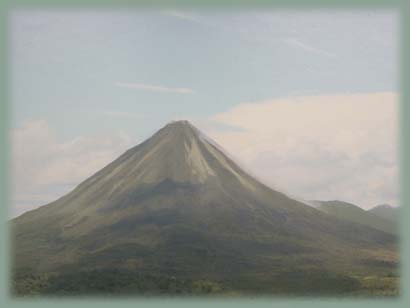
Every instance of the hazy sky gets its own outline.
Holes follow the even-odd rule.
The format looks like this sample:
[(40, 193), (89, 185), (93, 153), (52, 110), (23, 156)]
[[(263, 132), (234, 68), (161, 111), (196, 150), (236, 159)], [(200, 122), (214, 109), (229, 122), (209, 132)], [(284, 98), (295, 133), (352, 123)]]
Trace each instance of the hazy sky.
[(13, 215), (55, 200), (129, 148), (144, 140), (170, 120), (187, 118), (219, 143), (255, 175), (268, 184), (304, 199), (340, 199), (368, 208), (380, 203), (398, 204), (398, 170), (397, 143), (399, 19), (394, 11), (192, 11), (170, 10), (146, 11), (28, 11), (18, 10), (10, 14), (10, 77), (13, 114), (12, 129), (13, 153)]

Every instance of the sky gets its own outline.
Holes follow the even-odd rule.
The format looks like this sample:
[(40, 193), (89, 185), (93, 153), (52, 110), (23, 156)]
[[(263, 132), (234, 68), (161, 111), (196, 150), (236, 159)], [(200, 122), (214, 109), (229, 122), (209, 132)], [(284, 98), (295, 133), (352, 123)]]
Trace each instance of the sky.
[(365, 209), (384, 203), (399, 206), (398, 176), (399, 46), (399, 14), (390, 10), (325, 11), (321, 10), (185, 10), (177, 9), (139, 10), (18, 10), (9, 15), (9, 67), (12, 120), (11, 130), (13, 191), (11, 217), (56, 200), (131, 147), (143, 141), (171, 120), (187, 119), (225, 148), (241, 165), (266, 184), (304, 200), (341, 200), (353, 203)]

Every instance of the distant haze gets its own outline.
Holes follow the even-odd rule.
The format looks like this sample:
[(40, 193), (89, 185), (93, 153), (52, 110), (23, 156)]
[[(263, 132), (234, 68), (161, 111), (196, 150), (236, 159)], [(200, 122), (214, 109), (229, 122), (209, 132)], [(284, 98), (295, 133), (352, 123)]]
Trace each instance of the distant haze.
[(131, 147), (143, 141), (168, 122), (175, 119), (188, 119), (220, 144), (248, 170), (269, 185), (305, 200), (343, 200), (367, 209), (378, 204), (399, 205), (398, 178), (398, 52), (399, 22), (398, 13), (390, 10), (324, 11), (206, 11), (196, 10), (120, 11), (59, 11), (58, 10), (14, 10), (9, 17), (10, 45), (10, 87), (13, 113), (11, 137), (12, 142), (13, 208), (10, 215), (14, 216), (57, 199)]

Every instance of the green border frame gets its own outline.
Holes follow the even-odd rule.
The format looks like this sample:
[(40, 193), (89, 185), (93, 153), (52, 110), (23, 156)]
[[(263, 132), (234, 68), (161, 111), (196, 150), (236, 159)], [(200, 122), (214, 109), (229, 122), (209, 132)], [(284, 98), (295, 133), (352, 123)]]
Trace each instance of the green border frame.
[[(74, 305), (86, 305), (92, 307), (105, 307), (111, 305), (127, 307), (138, 305), (156, 307), (164, 305), (174, 307), (184, 306), (189, 307), (193, 305), (199, 307), (211, 304), (216, 304), (228, 307), (246, 307), (250, 305), (261, 307), (274, 305), (278, 307), (292, 307), (299, 304), (309, 308), (356, 306), (361, 307), (410, 307), (410, 225), (405, 223), (410, 216), (408, 205), (410, 198), (410, 188), (405, 184), (409, 182), (410, 170), (410, 106), (407, 101), (410, 96), (410, 87), (406, 89), (406, 84), (410, 84), (409, 67), (410, 59), (404, 55), (410, 55), (410, 0), (285, 0), (153, 0), (30, 0), (0, 0), (0, 216), (3, 220), (0, 231), (0, 305), (7, 307), (18, 307), (28, 305), (38, 307), (52, 307), (56, 305), (63, 307), (70, 307)], [(401, 18), (400, 89), (401, 106), (400, 111), (401, 140), (400, 145), (400, 180), (402, 213), (401, 228), (401, 296), (395, 299), (373, 298), (295, 298), (237, 298), (233, 299), (203, 298), (155, 298), (151, 299), (137, 298), (62, 298), (39, 298), (21, 299), (13, 298), (9, 292), (9, 244), (8, 215), (10, 179), (9, 166), (10, 159), (9, 128), (9, 118), (11, 107), (8, 100), (8, 47), (7, 26), (8, 12), (14, 8), (41, 9), (105, 9), (126, 8), (137, 8), (191, 7), (202, 8), (222, 8), (220, 9), (240, 8), (327, 9), (395, 9), (399, 11)]]

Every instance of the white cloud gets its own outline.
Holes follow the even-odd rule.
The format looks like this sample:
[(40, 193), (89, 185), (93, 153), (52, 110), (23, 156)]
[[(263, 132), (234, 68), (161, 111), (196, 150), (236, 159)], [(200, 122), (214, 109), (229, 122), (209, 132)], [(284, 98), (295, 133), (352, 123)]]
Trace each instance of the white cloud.
[(214, 116), (211, 121), (239, 129), (223, 130), (213, 129), (211, 124), (203, 127), (207, 133), (236, 157), (257, 176), (272, 186), (305, 199), (339, 199), (352, 202), (367, 208), (379, 203), (398, 205), (398, 96), (394, 93), (372, 93), (370, 94), (351, 94), (293, 97), (257, 102), (244, 103), (226, 112)]
[(131, 139), (124, 133), (108, 136), (104, 135), (98, 136), (83, 136), (64, 142), (60, 142), (45, 120), (27, 121), (23, 126), (16, 129), (12, 132), (12, 163), (13, 191), (12, 195), (13, 203), (13, 216), (47, 203), (53, 201), (87, 178), (110, 162), (132, 145)]
[(171, 93), (186, 94), (193, 94), (194, 90), (190, 88), (176, 88), (166, 87), (158, 85), (154, 85), (139, 83), (130, 83), (118, 82), (117, 81), (116, 86), (121, 87), (135, 89), (148, 91), (157, 92)]
[(185, 11), (173, 10), (166, 10), (162, 11), (162, 14), (184, 20), (200, 23), (199, 19), (195, 17), (191, 14)]

